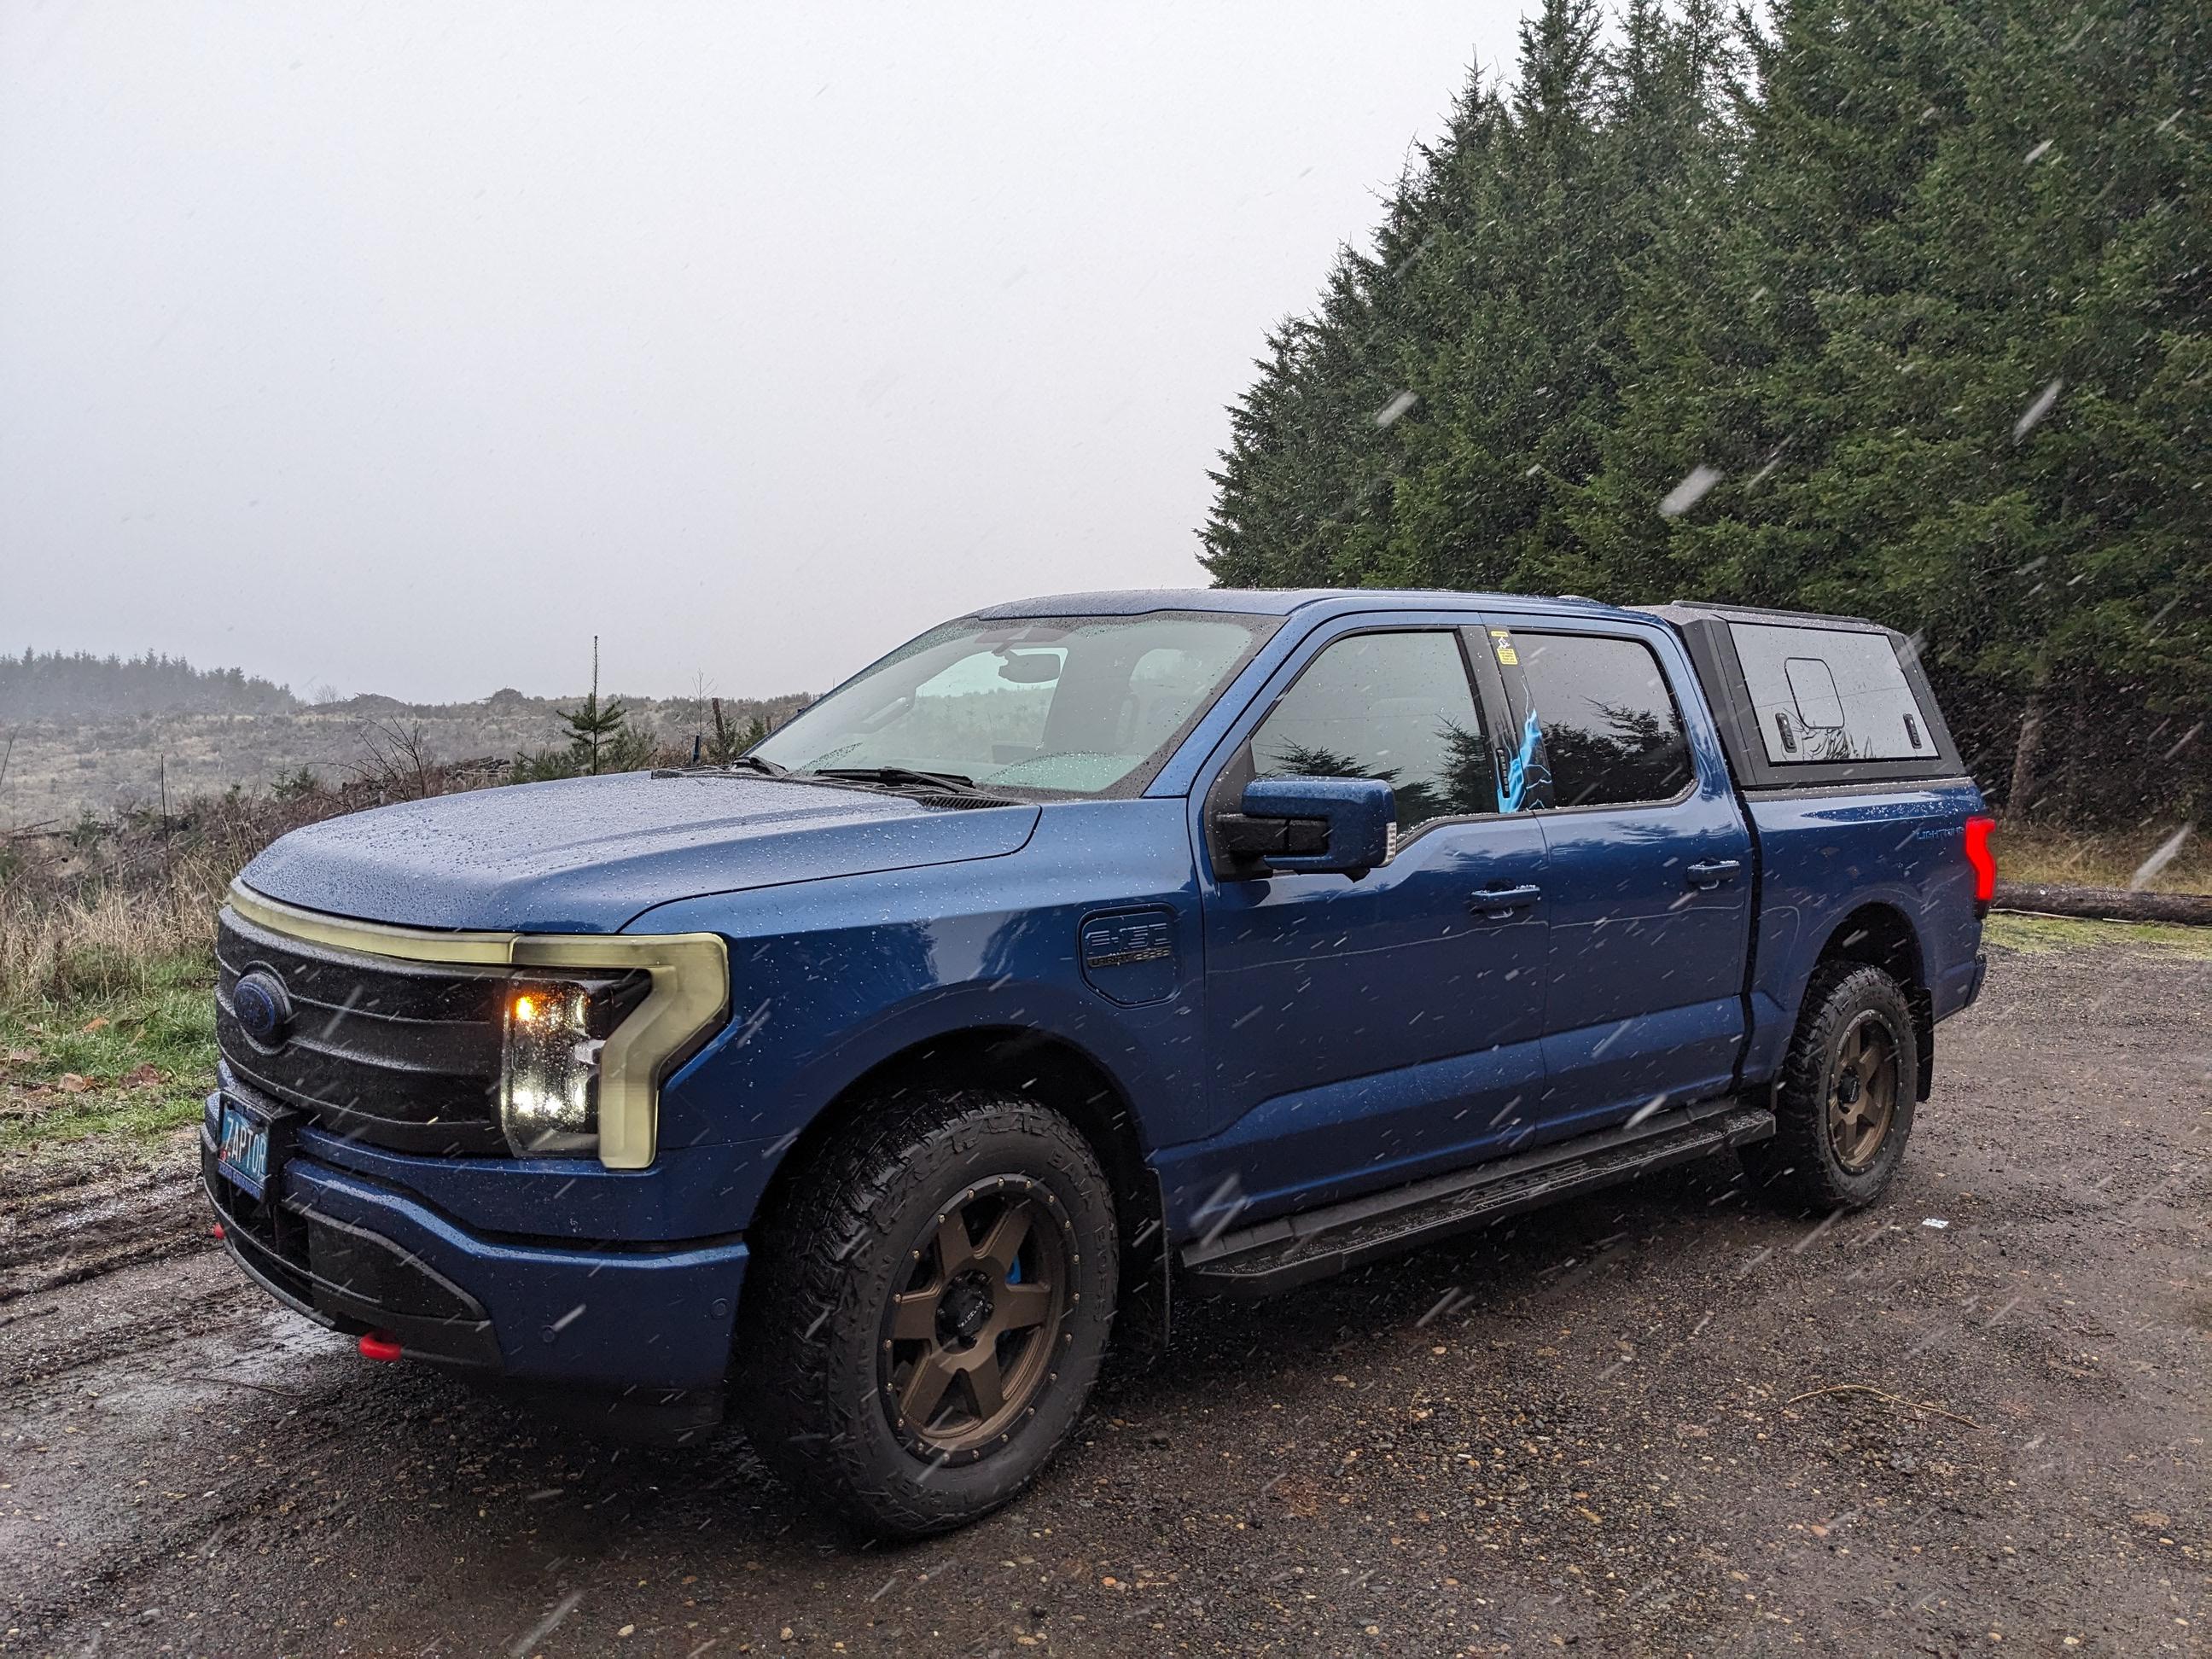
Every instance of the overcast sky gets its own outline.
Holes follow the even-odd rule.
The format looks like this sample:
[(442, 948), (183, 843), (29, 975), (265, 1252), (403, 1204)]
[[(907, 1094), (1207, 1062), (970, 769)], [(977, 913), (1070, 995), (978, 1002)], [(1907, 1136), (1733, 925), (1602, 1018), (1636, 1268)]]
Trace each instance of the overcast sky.
[(599, 632), (609, 685), (649, 695), (818, 690), (923, 627), (983, 602), (1064, 589), (1203, 583), (1194, 552), (1226, 418), (1271, 323), (1312, 303), (1338, 242), (1365, 236), (1414, 139), (1432, 137), (1469, 64), (1510, 64), (1518, 3), (912, 4), (208, 4), (9, 0), (0, 7), (0, 647), (175, 653), (290, 682), (430, 700), (578, 689)]

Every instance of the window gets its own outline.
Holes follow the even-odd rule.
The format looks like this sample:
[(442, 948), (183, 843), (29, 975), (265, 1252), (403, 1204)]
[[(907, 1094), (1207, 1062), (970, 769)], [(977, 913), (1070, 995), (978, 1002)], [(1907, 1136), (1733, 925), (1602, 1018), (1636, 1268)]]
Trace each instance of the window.
[(1540, 730), (1552, 807), (1568, 807), (1669, 800), (1689, 784), (1692, 772), (1682, 723), (1656, 657), (1647, 646), (1632, 639), (1525, 632), (1513, 636), (1529, 704)]
[(1730, 629), (1768, 761), (1778, 764), (1936, 757), (1936, 744), (1888, 635), (1876, 631), (1734, 623)]
[(1845, 725), (1845, 717), (1831, 669), (1820, 659), (1795, 657), (1785, 659), (1784, 669), (1801, 723), (1809, 728), (1840, 728)]
[(1497, 810), (1496, 773), (1457, 638), (1450, 632), (1408, 631), (1352, 635), (1328, 646), (1312, 661), (1264, 720), (1250, 743), (1255, 776), (1309, 775), (1376, 778), (1393, 785), (1401, 833), (1435, 817), (1493, 812)]
[(794, 770), (892, 766), (960, 775), (994, 788), (1099, 795), (1136, 787), (1264, 639), (1273, 620), (1238, 615), (1157, 612), (1126, 617), (963, 619), (933, 630), (887, 656), (766, 738), (753, 753)]

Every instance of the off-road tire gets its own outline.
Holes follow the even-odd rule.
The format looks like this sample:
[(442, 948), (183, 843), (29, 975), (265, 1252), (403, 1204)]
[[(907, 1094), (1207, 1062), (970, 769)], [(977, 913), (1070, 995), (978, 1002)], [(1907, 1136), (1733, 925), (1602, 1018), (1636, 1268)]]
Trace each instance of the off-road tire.
[[(1822, 1212), (1863, 1207), (1881, 1197), (1902, 1158), (1912, 1125), (1919, 1073), (1918, 1037), (1906, 993), (1881, 969), (1850, 961), (1822, 964), (1811, 980), (1774, 1098), (1777, 1133), (1771, 1139), (1742, 1147), (1741, 1156), (1750, 1180), (1780, 1206)], [(1894, 1073), (1893, 1103), (1879, 1141), (1856, 1168), (1841, 1158), (1830, 1124), (1845, 1039), (1870, 1023), (1882, 1030), (1894, 1048), (1889, 1063)]]
[[(863, 1112), (798, 1174), (758, 1231), (740, 1313), (733, 1371), (740, 1416), (762, 1459), (795, 1491), (872, 1537), (917, 1537), (964, 1525), (1009, 1501), (1039, 1473), (1076, 1422), (1094, 1381), (1110, 1333), (1117, 1279), (1117, 1232), (1111, 1188), (1087, 1141), (1066, 1119), (1028, 1097), (991, 1089), (923, 1093)], [(917, 1278), (931, 1273), (945, 1216), (1019, 1203), (1065, 1285), (1025, 1405), (1003, 1434), (951, 1455), (898, 1416), (896, 1391), (885, 1387), (895, 1319)], [(1005, 1276), (998, 1294), (1009, 1299), (1017, 1273)]]

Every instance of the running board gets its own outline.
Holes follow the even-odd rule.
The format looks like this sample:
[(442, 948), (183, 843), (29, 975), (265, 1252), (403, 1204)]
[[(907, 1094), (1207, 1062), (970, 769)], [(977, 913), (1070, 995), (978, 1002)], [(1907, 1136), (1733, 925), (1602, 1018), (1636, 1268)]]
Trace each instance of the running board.
[(1771, 1111), (1725, 1100), (1656, 1114), (1643, 1121), (1372, 1194), (1224, 1233), (1185, 1247), (1180, 1259), (1190, 1289), (1242, 1298), (1261, 1297), (1431, 1242), (1481, 1227), (1512, 1214), (1772, 1136), (1776, 1125)]

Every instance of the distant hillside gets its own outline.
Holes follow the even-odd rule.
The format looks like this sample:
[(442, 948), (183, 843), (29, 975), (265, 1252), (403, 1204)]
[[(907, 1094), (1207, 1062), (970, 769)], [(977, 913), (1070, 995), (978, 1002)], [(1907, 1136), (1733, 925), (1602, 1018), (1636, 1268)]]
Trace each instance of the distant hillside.
[[(568, 735), (557, 711), (580, 704), (582, 697), (538, 698), (506, 688), (480, 702), (416, 706), (374, 694), (309, 707), (289, 700), (269, 711), (173, 711), (21, 719), (0, 702), (0, 834), (36, 825), (70, 825), (88, 811), (99, 818), (237, 787), (252, 793), (297, 784), (303, 772), (325, 788), (381, 771), (402, 748), (440, 766), (484, 758), (509, 762), (519, 753), (562, 746)], [(711, 732), (711, 713), (701, 700), (623, 697), (635, 726), (674, 759), (687, 758), (694, 734)], [(803, 693), (761, 699), (724, 698), (725, 718), (740, 727), (757, 717), (779, 724), (810, 700)]]
[(300, 705), (289, 689), (235, 669), (196, 669), (186, 659), (148, 653), (143, 658), (100, 657), (88, 653), (42, 654), (27, 649), (20, 657), (0, 656), (0, 723), (167, 714), (273, 714), (289, 712)]

